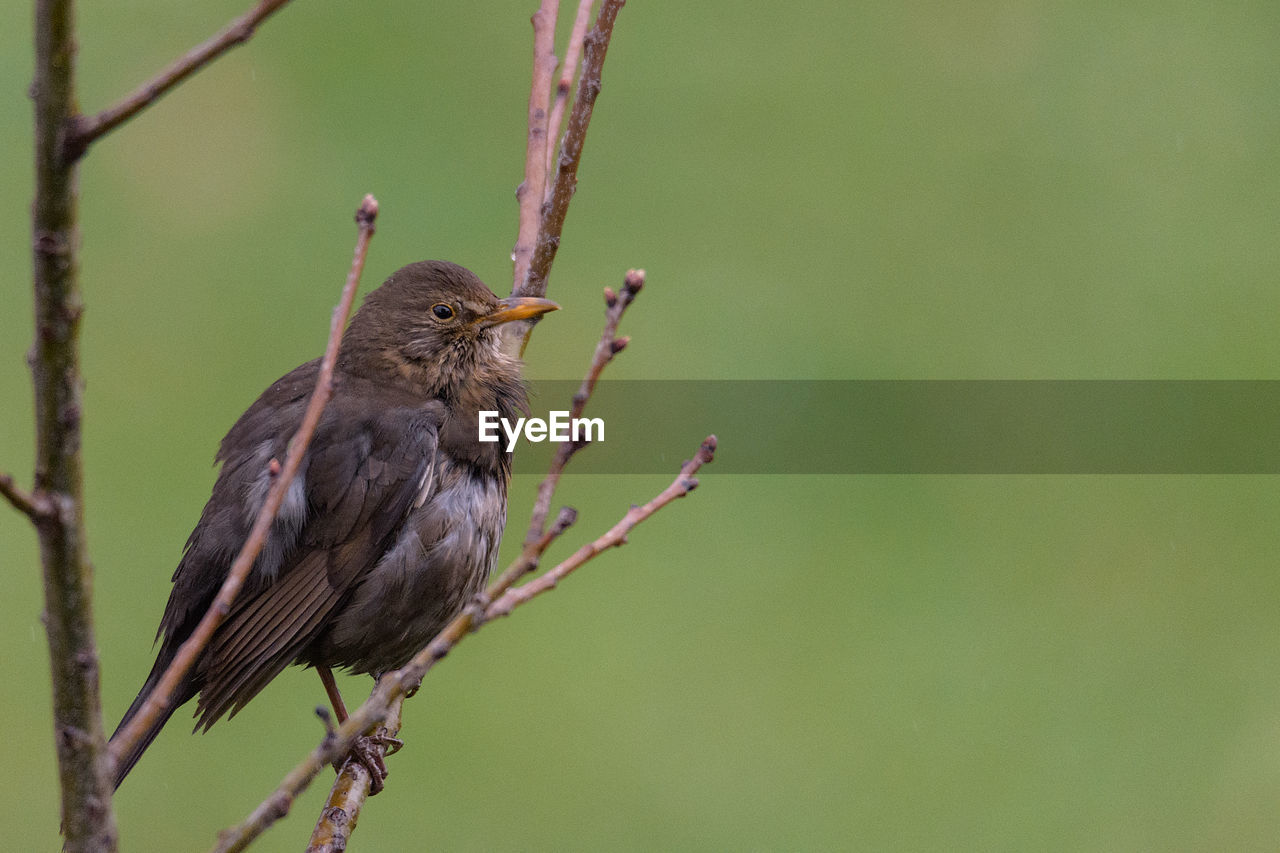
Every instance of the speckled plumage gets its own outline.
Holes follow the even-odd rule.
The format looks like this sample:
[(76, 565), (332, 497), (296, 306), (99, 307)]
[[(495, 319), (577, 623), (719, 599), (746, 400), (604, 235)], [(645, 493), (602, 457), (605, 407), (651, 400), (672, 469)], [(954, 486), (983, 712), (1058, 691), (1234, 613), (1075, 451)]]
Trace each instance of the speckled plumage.
[[(445, 262), (427, 261), (404, 267), (368, 296), (344, 336), (334, 378), (334, 392), (264, 548), (231, 611), (175, 697), (174, 709), (198, 695), (197, 726), (207, 728), (228, 712), (233, 715), (285, 667), (294, 662), (375, 674), (399, 667), (432, 638), (481, 589), (494, 562), (505, 521), (509, 457), (498, 444), (478, 442), (477, 411), (496, 410), (511, 419), (526, 408), (518, 362), (502, 337), (507, 321), (531, 318), (555, 307), (544, 300), (500, 300), (468, 270)], [(299, 424), (320, 367), (315, 360), (296, 368), (269, 387), (228, 432), (219, 449), (220, 474), (173, 577), (173, 588), (160, 625), (161, 646), (153, 670), (119, 727), (131, 719), (216, 595), (268, 492), (270, 459), (283, 460), (287, 443)], [(117, 786), (168, 719), (166, 715), (119, 765)], [(436, 314), (442, 303), (454, 313), (447, 321)]]

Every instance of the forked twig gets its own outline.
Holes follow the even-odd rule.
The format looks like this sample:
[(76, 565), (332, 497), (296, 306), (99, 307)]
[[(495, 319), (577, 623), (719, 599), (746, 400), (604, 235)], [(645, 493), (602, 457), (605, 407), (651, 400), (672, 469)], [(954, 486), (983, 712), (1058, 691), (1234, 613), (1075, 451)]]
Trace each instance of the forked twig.
[(580, 0), (572, 31), (567, 44), (548, 124), (548, 143), (546, 150), (547, 193), (544, 202), (550, 202), (555, 153), (564, 117), (564, 111), (578, 66), (594, 0)]
[(54, 515), (54, 510), (50, 501), (44, 496), (34, 493), (29, 493), (21, 489), (10, 474), (0, 474), (0, 494), (16, 509), (28, 517), (35, 524)]
[(541, 297), (546, 295), (547, 278), (559, 244), (568, 207), (577, 185), (577, 171), (596, 98), (601, 88), (601, 73), (616, 17), (625, 0), (603, 0), (594, 26), (584, 39), (584, 59), (576, 97), (569, 117), (560, 152), (557, 173), (550, 201), (545, 205), (528, 274), (516, 284), (513, 295)]
[(680, 475), (665, 489), (646, 504), (632, 507), (616, 525), (594, 541), (583, 546), (570, 557), (532, 581), (510, 589), (494, 601), (486, 610), (486, 619), (508, 616), (514, 608), (555, 587), (572, 572), (605, 550), (626, 544), (628, 534), (634, 527), (677, 498), (683, 497), (697, 487), (698, 481), (693, 475), (703, 465), (712, 461), (717, 444), (717, 437), (713, 435), (706, 438), (693, 459), (684, 463)]
[(208, 40), (192, 49), (116, 104), (92, 116), (77, 116), (71, 119), (65, 141), (63, 155), (69, 163), (83, 156), (89, 145), (149, 106), (189, 76), (231, 48), (249, 40), (260, 23), (288, 2), (288, 0), (260, 0), (258, 5), (233, 21)]
[(532, 19), (534, 34), (534, 50), (528, 113), (528, 123), (524, 178), (516, 193), (519, 205), (518, 233), (512, 256), (514, 264), (514, 283), (519, 286), (527, 274), (540, 224), (540, 215), (547, 179), (547, 171), (544, 166), (552, 143), (548, 127), (548, 114), (551, 78), (555, 70), (554, 39), (559, 0), (544, 0)]

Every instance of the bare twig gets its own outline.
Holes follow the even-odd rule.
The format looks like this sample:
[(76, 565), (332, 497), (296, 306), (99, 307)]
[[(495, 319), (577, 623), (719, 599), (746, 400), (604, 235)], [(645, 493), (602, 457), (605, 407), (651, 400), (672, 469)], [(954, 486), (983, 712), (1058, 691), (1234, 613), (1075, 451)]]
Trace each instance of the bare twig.
[[(427, 672), (478, 626), (499, 615), (507, 615), (510, 610), (544, 590), (536, 589), (508, 600), (495, 582), (488, 590), (492, 603), (485, 608), (484, 620), (476, 621), (470, 608), (459, 615), (403, 668), (383, 675), (369, 697), (332, 736), (328, 736), (284, 778), (276, 790), (253, 811), (245, 822), (221, 832), (213, 853), (234, 853), (242, 850), (275, 821), (287, 814), (294, 800), (326, 765), (349, 752), (356, 739), (386, 720), (395, 701), (417, 689)], [(549, 572), (561, 578), (607, 549), (625, 542), (628, 532), (667, 504), (691, 491), (697, 484), (694, 475), (702, 465), (712, 461), (716, 440), (714, 436), (705, 440), (695, 457), (684, 465), (672, 484), (652, 500), (640, 507), (633, 507), (614, 528)]]
[[(334, 782), (326, 806), (322, 811), (306, 849), (307, 853), (338, 853), (347, 849), (348, 840), (356, 825), (362, 807), (370, 792), (371, 778), (368, 768), (360, 762), (349, 757), (344, 762)], [(377, 734), (393, 739), (400, 729), (400, 711), (403, 700), (402, 696), (392, 701), (385, 720), (377, 729)], [(387, 748), (384, 742), (376, 747), (385, 753)]]
[(672, 501), (686, 495), (698, 486), (698, 481), (693, 475), (702, 465), (712, 461), (717, 443), (717, 438), (713, 435), (706, 438), (694, 458), (685, 463), (679, 476), (664, 491), (643, 506), (633, 506), (615, 526), (593, 542), (583, 546), (570, 557), (534, 580), (509, 590), (491, 604), (486, 611), (486, 618), (490, 619), (508, 615), (516, 607), (543, 593), (555, 588), (561, 580), (604, 550), (626, 544), (628, 534), (635, 526)]
[(344, 327), (350, 313), (374, 227), (378, 206), (372, 195), (366, 195), (356, 215), (359, 231), (353, 261), (338, 304), (332, 315), (330, 333), (315, 387), (298, 430), (290, 441), (283, 466), (275, 478), (246, 540), (213, 602), (196, 628), (185, 642), (139, 711), (111, 744), (114, 758), (129, 754), (136, 742), (170, 705), (175, 691), (226, 616), (265, 542), (288, 487), (296, 475), (324, 408), (332, 393), (333, 372)]
[(249, 40), (259, 24), (285, 4), (289, 0), (260, 0), (257, 6), (232, 22), (210, 39), (194, 48), (116, 104), (92, 116), (76, 116), (69, 123), (64, 155), (68, 162), (78, 159), (92, 143), (149, 106), (186, 78), (231, 48)]
[(594, 27), (585, 39), (583, 69), (561, 148), (557, 174), (550, 202), (545, 206), (528, 274), (517, 282), (512, 295), (541, 297), (546, 295), (547, 278), (559, 244), (568, 207), (577, 185), (577, 171), (594, 104), (601, 87), (601, 73), (616, 17), (625, 0), (603, 0)]
[(36, 458), (30, 506), (45, 506), (49, 512), (36, 520), (44, 582), (44, 618), (50, 654), (55, 744), (59, 770), (65, 851), (115, 851), (116, 829), (111, 806), (111, 778), (101, 716), (98, 658), (92, 620), (93, 572), (86, 545), (83, 502), (81, 442), (82, 392), (78, 340), (82, 306), (78, 275), (78, 168), (62, 158), (64, 129), (76, 106), (74, 8), (72, 0), (36, 0), (35, 11), (34, 137), (36, 190), (32, 208), (35, 341), (30, 360), (35, 394)]
[(548, 143), (546, 150), (547, 191), (544, 203), (549, 202), (553, 185), (552, 174), (557, 143), (561, 133), (564, 111), (578, 67), (586, 31), (590, 21), (590, 12), (595, 0), (580, 0), (574, 23), (567, 46), (556, 88), (555, 96), (548, 123)]
[(528, 270), (540, 224), (540, 215), (547, 178), (545, 164), (548, 150), (551, 146), (547, 123), (551, 78), (555, 70), (554, 37), (559, 0), (543, 0), (539, 9), (532, 17), (534, 35), (533, 68), (528, 110), (528, 126), (524, 178), (516, 193), (519, 206), (519, 223), (517, 239), (512, 256), (514, 263), (514, 281), (517, 286), (523, 280)]
[[(587, 372), (572, 401), (570, 418), (580, 418), (603, 369), (629, 342), (628, 338), (617, 338), (616, 333), (621, 317), (645, 284), (645, 272), (641, 270), (629, 270), (626, 274), (621, 292), (616, 294), (610, 287), (605, 289), (606, 321)], [(500, 576), (495, 586), (502, 585), (498, 594), (525, 575), (535, 570), (546, 547), (542, 542), (552, 499), (565, 467), (574, 454), (586, 445), (568, 440), (559, 444), (547, 474), (538, 486), (533, 510), (520, 557)]]
[(55, 515), (52, 505), (45, 496), (26, 492), (18, 487), (12, 476), (8, 474), (0, 474), (0, 495), (7, 499), (13, 507), (27, 516), (32, 522), (37, 524), (46, 519), (53, 519)]

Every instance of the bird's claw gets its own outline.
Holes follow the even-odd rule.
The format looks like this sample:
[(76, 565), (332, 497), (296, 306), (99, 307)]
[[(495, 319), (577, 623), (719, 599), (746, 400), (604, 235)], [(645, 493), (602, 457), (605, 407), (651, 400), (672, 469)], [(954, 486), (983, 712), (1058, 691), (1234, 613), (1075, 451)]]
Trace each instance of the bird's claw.
[(369, 796), (376, 795), (384, 789), (388, 772), (384, 758), (397, 752), (403, 747), (403, 741), (381, 731), (377, 733), (363, 736), (356, 740), (347, 756), (334, 768), (340, 770), (349, 761), (353, 761), (365, 769), (370, 775)]
[(403, 748), (404, 743), (401, 739), (384, 734), (374, 736), (385, 748), (385, 756), (388, 757), (395, 754)]

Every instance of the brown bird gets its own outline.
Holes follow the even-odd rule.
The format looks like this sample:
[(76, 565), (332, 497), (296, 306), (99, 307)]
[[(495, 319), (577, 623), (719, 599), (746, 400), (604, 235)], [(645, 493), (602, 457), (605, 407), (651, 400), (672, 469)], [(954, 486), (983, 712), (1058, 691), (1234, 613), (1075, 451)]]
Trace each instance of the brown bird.
[[(528, 408), (507, 322), (534, 318), (559, 307), (544, 298), (498, 298), (472, 272), (448, 262), (426, 261), (403, 267), (367, 297), (344, 334), (334, 375), (334, 392), (265, 545), (230, 612), (175, 695), (168, 711), (118, 764), (117, 787), (176, 708), (198, 695), (196, 730), (207, 729), (228, 712), (233, 716), (291, 662), (317, 668), (336, 707), (340, 706), (330, 668), (376, 675), (402, 666), (481, 590), (496, 558), (505, 520), (510, 457), (499, 444), (478, 441), (478, 411), (495, 411), (512, 420)], [(156, 663), (113, 738), (135, 714), (216, 596), (269, 489), (271, 460), (282, 460), (316, 383), (318, 360), (299, 366), (269, 387), (226, 434), (216, 458), (222, 467), (200, 519), (187, 542), (157, 634), (161, 643)]]

